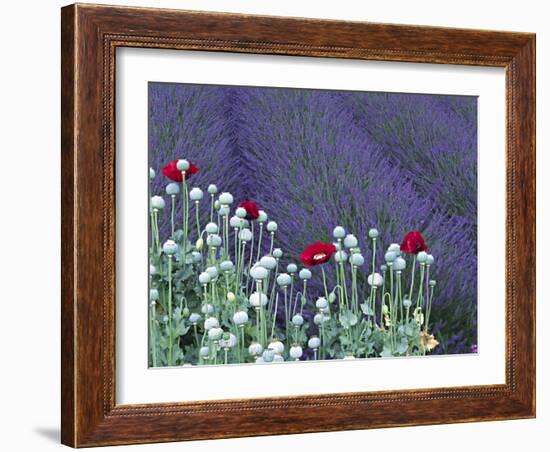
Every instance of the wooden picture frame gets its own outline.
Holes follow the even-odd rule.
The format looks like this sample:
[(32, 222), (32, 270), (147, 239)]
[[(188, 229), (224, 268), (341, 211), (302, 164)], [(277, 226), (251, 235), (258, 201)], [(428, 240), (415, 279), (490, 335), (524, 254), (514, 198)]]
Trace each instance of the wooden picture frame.
[[(351, 22), (75, 4), (62, 8), (62, 365), (62, 443), (76, 447), (189, 440), (493, 420), (535, 417), (535, 38), (534, 34)], [(506, 383), (500, 385), (334, 394), (310, 396), (133, 405), (115, 404), (115, 132), (115, 50), (119, 47), (137, 47), (338, 58), (503, 67), (506, 71)]]

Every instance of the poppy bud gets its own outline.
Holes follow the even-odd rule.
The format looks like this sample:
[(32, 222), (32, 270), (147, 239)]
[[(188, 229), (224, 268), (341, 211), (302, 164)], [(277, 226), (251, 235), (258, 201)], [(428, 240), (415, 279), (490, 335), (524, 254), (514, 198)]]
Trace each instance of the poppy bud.
[(181, 160), (178, 160), (176, 165), (177, 169), (181, 171), (185, 171), (189, 169), (190, 168), (190, 164), (187, 160), (183, 159), (179, 159)]
[(338, 226), (334, 228), (333, 232), (333, 236), (338, 239), (343, 239), (346, 235), (345, 229), (343, 227), (339, 226)]
[(176, 253), (178, 248), (178, 246), (173, 240), (169, 239), (163, 245), (163, 252), (167, 255), (172, 255)]
[(202, 200), (203, 196), (203, 192), (200, 188), (196, 187), (194, 187), (189, 193), (189, 198), (193, 201), (198, 201)]
[(151, 199), (151, 207), (154, 209), (160, 210), (164, 209), (165, 205), (164, 199), (162, 197), (158, 196), (153, 196)]
[(171, 183), (169, 183), (166, 187), (166, 192), (168, 195), (173, 196), (177, 195), (179, 192), (179, 186), (177, 183), (173, 182)]

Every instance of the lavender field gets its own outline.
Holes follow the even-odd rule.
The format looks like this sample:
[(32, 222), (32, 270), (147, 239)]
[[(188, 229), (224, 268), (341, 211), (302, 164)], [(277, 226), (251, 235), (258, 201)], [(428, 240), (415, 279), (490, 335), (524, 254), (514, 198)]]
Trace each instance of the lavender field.
[[(171, 181), (160, 172), (169, 162), (184, 158), (200, 169), (189, 178), (189, 187), (201, 187), (205, 192), (198, 218), (190, 204), (189, 242), (195, 244), (203, 227), (211, 221), (210, 198), (205, 188), (215, 183), (221, 192), (230, 192), (236, 205), (250, 199), (276, 223), (276, 247), (284, 250), (276, 266), (285, 269), (290, 262), (301, 266), (299, 255), (313, 242), (333, 243), (334, 226), (340, 226), (359, 239), (366, 272), (355, 274), (356, 301), (368, 300), (372, 285), (367, 281), (373, 259), (372, 243), (376, 248), (373, 271), (385, 265), (384, 252), (392, 242), (400, 242), (409, 231), (419, 230), (435, 260), (431, 271), (437, 283), (431, 315), (431, 332), (439, 344), (432, 353), (470, 353), (477, 348), (477, 101), (476, 97), (385, 93), (149, 83), (149, 165), (157, 174), (150, 182), (150, 192), (165, 197), (166, 205), (158, 214), (158, 235), (164, 240), (173, 235), (166, 185)], [(306, 288), (311, 298), (303, 308), (304, 340), (321, 330), (313, 320), (316, 313), (314, 295), (328, 294), (326, 287), (339, 286), (338, 264), (324, 267), (326, 282), (316, 270)], [(275, 303), (274, 323), (286, 323), (282, 295), (279, 304)], [(186, 327), (189, 331), (189, 340), (181, 336), (182, 362), (186, 362), (185, 341), (194, 341), (191, 324)], [(259, 255), (273, 255), (267, 231)], [(183, 201), (174, 204), (174, 218), (181, 219), (185, 214)], [(228, 254), (239, 255), (236, 237), (227, 244)], [(376, 241), (369, 240), (369, 230), (379, 231)], [(404, 281), (415, 277), (407, 271), (403, 272)], [(187, 317), (180, 299), (181, 319)]]

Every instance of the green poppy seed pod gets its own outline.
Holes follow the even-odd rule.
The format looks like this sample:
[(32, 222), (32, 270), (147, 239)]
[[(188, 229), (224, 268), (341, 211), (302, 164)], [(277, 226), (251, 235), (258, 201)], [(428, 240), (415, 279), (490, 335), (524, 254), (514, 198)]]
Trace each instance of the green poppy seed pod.
[(230, 210), (228, 205), (221, 205), (219, 209), (218, 210), (219, 215), (223, 217), (229, 215)]
[(336, 294), (334, 292), (330, 292), (328, 296), (328, 300), (331, 304), (332, 303), (336, 300)]
[(432, 279), (432, 280), (429, 281), (429, 286), (431, 287), (435, 287), (436, 285), (436, 281)]
[(346, 232), (344, 228), (340, 226), (336, 226), (333, 231), (333, 236), (338, 239), (342, 239), (346, 236)]
[(288, 273), (293, 274), (297, 272), (298, 270), (297, 264), (291, 263), (287, 265), (287, 269), (286, 267)]
[(271, 256), (265, 256), (260, 259), (260, 265), (265, 268), (269, 270), (272, 270), (276, 268), (277, 262), (275, 258)]
[(350, 263), (355, 266), (358, 267), (362, 266), (363, 265), (365, 261), (363, 256), (361, 254), (355, 253), (357, 254), (352, 254), (349, 259)]
[(207, 224), (205, 228), (205, 231), (210, 234), (216, 234), (218, 231), (218, 227), (216, 223), (211, 222)]
[(251, 356), (257, 356), (263, 353), (263, 348), (261, 344), (257, 342), (254, 342), (249, 345), (248, 351)]
[(268, 274), (268, 270), (259, 264), (255, 264), (250, 271), (250, 276), (256, 280), (262, 280), (266, 278)]
[(229, 205), (233, 203), (234, 199), (231, 193), (227, 192), (224, 192), (220, 194), (219, 199), (220, 204), (225, 205)]
[(367, 281), (368, 284), (373, 287), (378, 287), (382, 286), (383, 282), (383, 277), (378, 273), (373, 273), (368, 276)]
[(410, 299), (406, 298), (403, 301), (403, 306), (408, 309), (409, 308), (411, 307), (412, 303), (412, 301)]
[(248, 228), (244, 228), (240, 231), (239, 235), (239, 239), (242, 241), (247, 242), (252, 240), (252, 233)]
[(179, 184), (172, 182), (167, 185), (165, 190), (166, 190), (167, 195), (174, 196), (178, 194), (179, 192)]
[(184, 171), (188, 170), (190, 166), (190, 164), (187, 160), (183, 159), (178, 160), (178, 161), (176, 165), (177, 169), (183, 172)]
[(269, 362), (273, 362), (275, 354), (274, 353), (272, 350), (265, 350), (262, 354), (263, 361), (269, 363)]
[(406, 265), (406, 260), (401, 257), (397, 257), (393, 263), (393, 269), (396, 271), (401, 271), (405, 269)]
[(157, 274), (157, 270), (155, 266), (152, 264), (150, 264), (149, 271), (150, 275), (155, 275)]
[(305, 269), (300, 270), (299, 274), (299, 278), (303, 280), (307, 280), (311, 279), (312, 275), (312, 274), (310, 270), (303, 268)]
[(316, 313), (313, 319), (313, 320), (316, 325), (317, 325), (321, 324), (324, 320), (324, 315), (320, 313)]
[(219, 323), (216, 317), (210, 317), (206, 319), (204, 323), (204, 329), (208, 331), (209, 330), (213, 328), (217, 328), (219, 327)]
[(393, 261), (397, 258), (397, 254), (393, 251), (387, 251), (384, 257), (387, 263), (393, 263)]
[(317, 349), (320, 347), (321, 343), (321, 342), (320, 338), (316, 336), (313, 336), (309, 338), (308, 343), (308, 347), (312, 349)]
[(379, 234), (379, 231), (375, 228), (371, 228), (370, 230), (369, 228), (368, 234), (369, 238), (374, 239), (378, 238)]
[(384, 315), (388, 315), (389, 313), (389, 309), (387, 305), (385, 304), (383, 305), (382, 306), (382, 314)]
[(289, 355), (294, 359), (298, 359), (302, 356), (303, 352), (301, 345), (295, 344), (293, 345), (292, 345), (289, 351)]
[(222, 243), (222, 240), (220, 236), (216, 234), (212, 234), (207, 237), (207, 245), (213, 247), (220, 247)]
[(218, 327), (214, 327), (208, 330), (208, 338), (213, 341), (218, 340), (222, 337), (223, 334), (223, 330), (220, 328)]
[(220, 341), (220, 345), (224, 348), (232, 348), (237, 344), (237, 340), (236, 336), (232, 333), (224, 333), (222, 340)]
[(214, 266), (213, 266), (206, 268), (206, 274), (207, 272), (210, 276), (213, 281), (218, 275), (218, 271), (216, 267)]
[(303, 316), (299, 314), (295, 314), (292, 318), (292, 321), (293, 325), (298, 326), (299, 326), (303, 325), (304, 321)]
[(151, 207), (154, 209), (160, 210), (164, 209), (165, 206), (165, 202), (163, 198), (157, 195), (151, 198)]
[(230, 218), (229, 225), (233, 228), (241, 228), (243, 225), (243, 219), (239, 218), (239, 217), (235, 215)]
[(267, 305), (268, 301), (268, 299), (266, 295), (262, 293), (256, 292), (255, 292), (250, 295), (249, 299), (250, 305), (256, 308), (258, 307)]
[(190, 310), (186, 307), (185, 307), (182, 312), (182, 314), (184, 318), (188, 318), (190, 315)]
[(432, 265), (434, 263), (434, 259), (433, 255), (429, 254), (427, 256), (426, 264), (428, 265)]
[(236, 297), (234, 293), (230, 291), (229, 291), (226, 296), (227, 300), (231, 303), (234, 303), (236, 301)]
[(233, 270), (234, 266), (233, 262), (229, 260), (226, 260), (222, 262), (221, 261), (220, 268), (223, 272), (229, 272), (229, 271)]
[(155, 178), (156, 174), (154, 169), (153, 168), (149, 168), (149, 177), (151, 180)]
[(208, 193), (212, 195), (216, 194), (218, 190), (216, 185), (212, 184), (210, 184), (207, 189)]
[(159, 298), (159, 293), (157, 289), (156, 288), (152, 288), (151, 290), (150, 288), (150, 300), (153, 301), (157, 301)]
[(195, 246), (197, 250), (201, 251), (204, 245), (204, 242), (202, 238), (200, 236), (199, 239), (197, 239)]
[(241, 219), (246, 217), (247, 215), (247, 210), (242, 207), (238, 207), (235, 212), (236, 216)]
[(286, 273), (281, 273), (277, 278), (277, 284), (280, 286), (285, 287), (291, 284), (292, 278)]
[(163, 252), (167, 255), (172, 255), (176, 253), (178, 249), (178, 246), (173, 240), (169, 239), (163, 245)]
[(201, 312), (206, 315), (210, 315), (214, 312), (214, 308), (212, 304), (203, 304), (201, 307)]
[(344, 239), (344, 246), (347, 248), (354, 248), (358, 246), (358, 241), (356, 237), (352, 234), (348, 234)]
[(273, 362), (283, 362), (285, 361), (283, 356), (278, 354), (275, 354), (273, 358)]
[(282, 258), (283, 254), (283, 251), (279, 248), (275, 248), (273, 251), (272, 255), (277, 259), (278, 259)]
[(268, 350), (270, 350), (279, 355), (283, 353), (284, 351), (284, 344), (280, 341), (271, 341), (268, 346)]
[(423, 251), (420, 251), (417, 255), (417, 261), (420, 263), (426, 263), (427, 259), (427, 253)]
[(202, 358), (206, 358), (209, 356), (210, 352), (210, 350), (208, 346), (204, 346), (200, 348), (199, 353)]
[(387, 265), (384, 265), (384, 264), (380, 266), (380, 268), (382, 272), (386, 272), (387, 270)]
[(248, 314), (244, 311), (237, 311), (233, 316), (233, 321), (237, 326), (243, 325), (248, 322)]
[(398, 257), (401, 253), (400, 245), (395, 243), (389, 244), (388, 251), (396, 252), (395, 253)]
[(276, 232), (278, 227), (277, 223), (274, 221), (269, 221), (267, 224), (267, 230), (270, 232)]
[(191, 313), (189, 317), (189, 321), (193, 324), (195, 325), (199, 322), (201, 318), (200, 314), (196, 313)]
[(335, 258), (336, 262), (340, 263), (341, 262), (346, 262), (348, 258), (348, 254), (344, 251), (337, 251), (335, 254)]
[(200, 263), (202, 260), (202, 254), (197, 251), (193, 251), (192, 254), (193, 262), (196, 263)]
[(203, 285), (210, 283), (211, 279), (212, 279), (210, 275), (206, 272), (203, 272), (199, 274), (199, 283)]
[(217, 200), (214, 202), (214, 206), (215, 210), (219, 211), (219, 210), (221, 206), (221, 202), (220, 204), (219, 200)]
[(196, 187), (195, 187), (189, 192), (189, 196), (190, 200), (195, 201), (199, 201), (203, 199), (203, 192), (200, 188)]
[(328, 307), (328, 303), (327, 299), (323, 297), (319, 297), (316, 301), (316, 307), (319, 309), (324, 309)]
[(259, 210), (257, 221), (260, 223), (263, 223), (267, 221), (268, 219), (268, 217), (265, 211), (261, 210)]

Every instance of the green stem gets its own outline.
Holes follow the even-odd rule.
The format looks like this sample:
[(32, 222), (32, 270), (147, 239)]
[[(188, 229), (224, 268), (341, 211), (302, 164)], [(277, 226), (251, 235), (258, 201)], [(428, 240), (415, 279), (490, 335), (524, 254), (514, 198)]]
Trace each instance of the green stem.
[(171, 215), (170, 213), (171, 219), (171, 236), (174, 240), (175, 236), (175, 222), (174, 218), (175, 212), (175, 195), (171, 195)]
[(260, 259), (261, 249), (262, 238), (263, 230), (263, 223), (260, 223), (259, 227), (260, 227), (258, 243), (258, 246), (256, 259), (257, 263)]
[(199, 201), (195, 201), (195, 205), (196, 221), (197, 235), (197, 239), (200, 238), (201, 232), (200, 226), (199, 209)]
[(172, 257), (170, 254), (168, 257), (168, 315), (169, 337), (168, 362), (169, 366), (173, 364), (172, 358), (173, 356), (173, 348), (172, 325)]
[(414, 255), (413, 258), (412, 270), (411, 283), (409, 294), (409, 298), (412, 302), (412, 295), (414, 287), (415, 275), (416, 257), (416, 255)]

